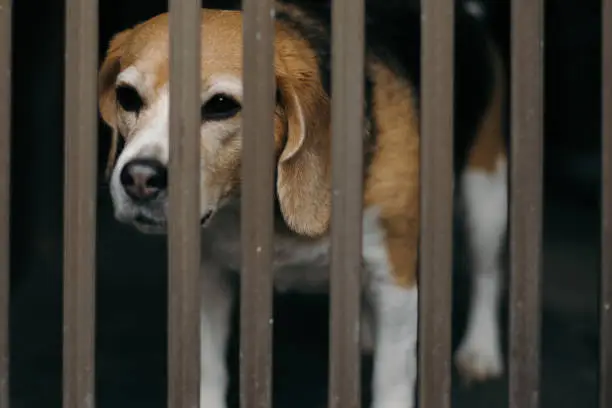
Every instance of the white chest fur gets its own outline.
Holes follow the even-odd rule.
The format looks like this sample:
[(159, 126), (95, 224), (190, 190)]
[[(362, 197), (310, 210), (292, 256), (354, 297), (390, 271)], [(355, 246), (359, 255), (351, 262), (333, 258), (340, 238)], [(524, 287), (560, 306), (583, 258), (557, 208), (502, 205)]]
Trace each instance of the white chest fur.
[[(303, 292), (326, 292), (328, 288), (330, 260), (330, 241), (328, 236), (316, 239), (307, 239), (290, 234), (276, 232), (273, 238), (273, 262), (274, 284), (277, 290), (282, 291), (293, 290)], [(241, 268), (241, 248), (239, 212), (235, 207), (218, 213), (207, 228), (202, 232), (202, 256), (204, 262), (212, 262), (223, 268), (238, 272)], [(363, 229), (363, 251), (382, 251), (382, 232), (378, 226), (377, 218), (378, 213), (372, 209), (364, 210)]]

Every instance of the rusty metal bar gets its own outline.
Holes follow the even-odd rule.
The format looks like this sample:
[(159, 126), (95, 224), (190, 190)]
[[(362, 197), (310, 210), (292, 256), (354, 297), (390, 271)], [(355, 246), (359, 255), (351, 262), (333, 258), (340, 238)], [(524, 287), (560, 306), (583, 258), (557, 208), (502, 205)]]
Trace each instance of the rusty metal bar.
[(243, 128), (245, 132), (243, 137), (241, 222), (242, 252), (241, 304), (241, 333), (240, 340), (241, 372), (240, 383), (242, 408), (266, 408), (272, 405), (272, 317), (273, 307), (272, 294), (273, 214), (274, 182), (274, 136), (275, 82), (273, 65), (274, 55), (274, 2), (270, 0), (243, 0), (244, 71), (243, 78), (244, 85)]
[(200, 0), (169, 0), (170, 53), (170, 136), (168, 238), (168, 300), (168, 407), (173, 408), (191, 408), (200, 406), (200, 219), (200, 154), (201, 32), (202, 13)]
[(511, 143), (510, 212), (510, 253), (511, 257), (510, 292), (509, 408), (537, 408), (539, 404), (541, 296), (541, 264), (543, 172), (543, 50), (544, 2), (540, 0), (513, 0), (511, 17), (512, 23), (511, 103), (512, 137)]
[(602, 203), (601, 260), (602, 264), (601, 287), (601, 307), (600, 370), (600, 408), (612, 408), (612, 278), (612, 0), (602, 0), (602, 129)]
[(11, 136), (11, 74), (12, 60), (11, 56), (12, 44), (12, 0), (0, 0), (0, 408), (9, 408), (9, 324), (10, 268), (10, 157)]
[(65, 116), (64, 217), (64, 287), (63, 392), (63, 408), (92, 408), (95, 404), (94, 376), (95, 356), (95, 266), (97, 151), (97, 100), (98, 28), (98, 0), (66, 0)]
[(329, 396), (328, 407), (333, 408), (357, 408), (361, 406), (360, 316), (362, 227), (363, 182), (364, 92), (364, 12), (365, 0), (333, 0), (332, 14), (332, 199), (330, 294), (330, 351)]
[(454, 2), (450, 0), (430, 0), (423, 2), (421, 67), (423, 78), (422, 86), (421, 141), (421, 212), (419, 296), (419, 399), (421, 407), (434, 408), (450, 408), (451, 364), (451, 304), (452, 262), (453, 166), (453, 138)]

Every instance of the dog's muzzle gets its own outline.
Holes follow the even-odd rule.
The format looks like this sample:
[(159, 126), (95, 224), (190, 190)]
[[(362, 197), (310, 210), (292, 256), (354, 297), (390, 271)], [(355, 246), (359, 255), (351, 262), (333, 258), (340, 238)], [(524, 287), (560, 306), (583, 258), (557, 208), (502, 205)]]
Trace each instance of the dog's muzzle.
[[(119, 175), (119, 182), (134, 211), (122, 221), (134, 224), (139, 229), (145, 231), (158, 231), (165, 230), (167, 226), (167, 220), (165, 212), (168, 184), (168, 169), (159, 160), (147, 158), (138, 158), (130, 161), (125, 164)], [(215, 212), (213, 209), (209, 209), (200, 217), (200, 224), (203, 228), (208, 226)]]

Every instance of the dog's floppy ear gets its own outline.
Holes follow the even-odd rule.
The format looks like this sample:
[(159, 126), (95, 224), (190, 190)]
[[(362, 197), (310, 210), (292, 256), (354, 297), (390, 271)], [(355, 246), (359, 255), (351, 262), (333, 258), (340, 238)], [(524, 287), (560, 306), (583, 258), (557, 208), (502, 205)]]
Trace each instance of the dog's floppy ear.
[(330, 123), (329, 100), (318, 82), (313, 78), (292, 78), (286, 76), (277, 78), (277, 85), (280, 92), (280, 103), (286, 116), (286, 133), (285, 144), (278, 161), (277, 191), (281, 211), (285, 221), (290, 228), (297, 233), (309, 236), (317, 236), (327, 231), (329, 225), (331, 212), (330, 135)]
[(115, 81), (121, 70), (120, 59), (123, 53), (123, 46), (125, 41), (131, 33), (131, 28), (115, 35), (111, 41), (105, 58), (100, 68), (98, 78), (98, 87), (99, 105), (100, 113), (104, 122), (112, 128), (112, 139), (106, 166), (106, 177), (109, 177), (116, 158), (119, 133), (116, 124), (116, 110)]

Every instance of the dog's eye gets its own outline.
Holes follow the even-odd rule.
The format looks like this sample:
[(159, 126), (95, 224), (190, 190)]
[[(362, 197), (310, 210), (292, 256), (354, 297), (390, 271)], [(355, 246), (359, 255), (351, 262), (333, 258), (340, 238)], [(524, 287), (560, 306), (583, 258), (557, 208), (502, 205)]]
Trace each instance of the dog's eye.
[(117, 100), (120, 105), (126, 112), (130, 112), (137, 113), (142, 109), (144, 103), (142, 99), (138, 93), (133, 87), (129, 86), (120, 86), (116, 88), (116, 96)]
[(201, 116), (203, 120), (217, 120), (231, 118), (239, 112), (241, 108), (240, 104), (233, 98), (227, 95), (221, 94), (216, 94), (207, 101), (201, 108)]

